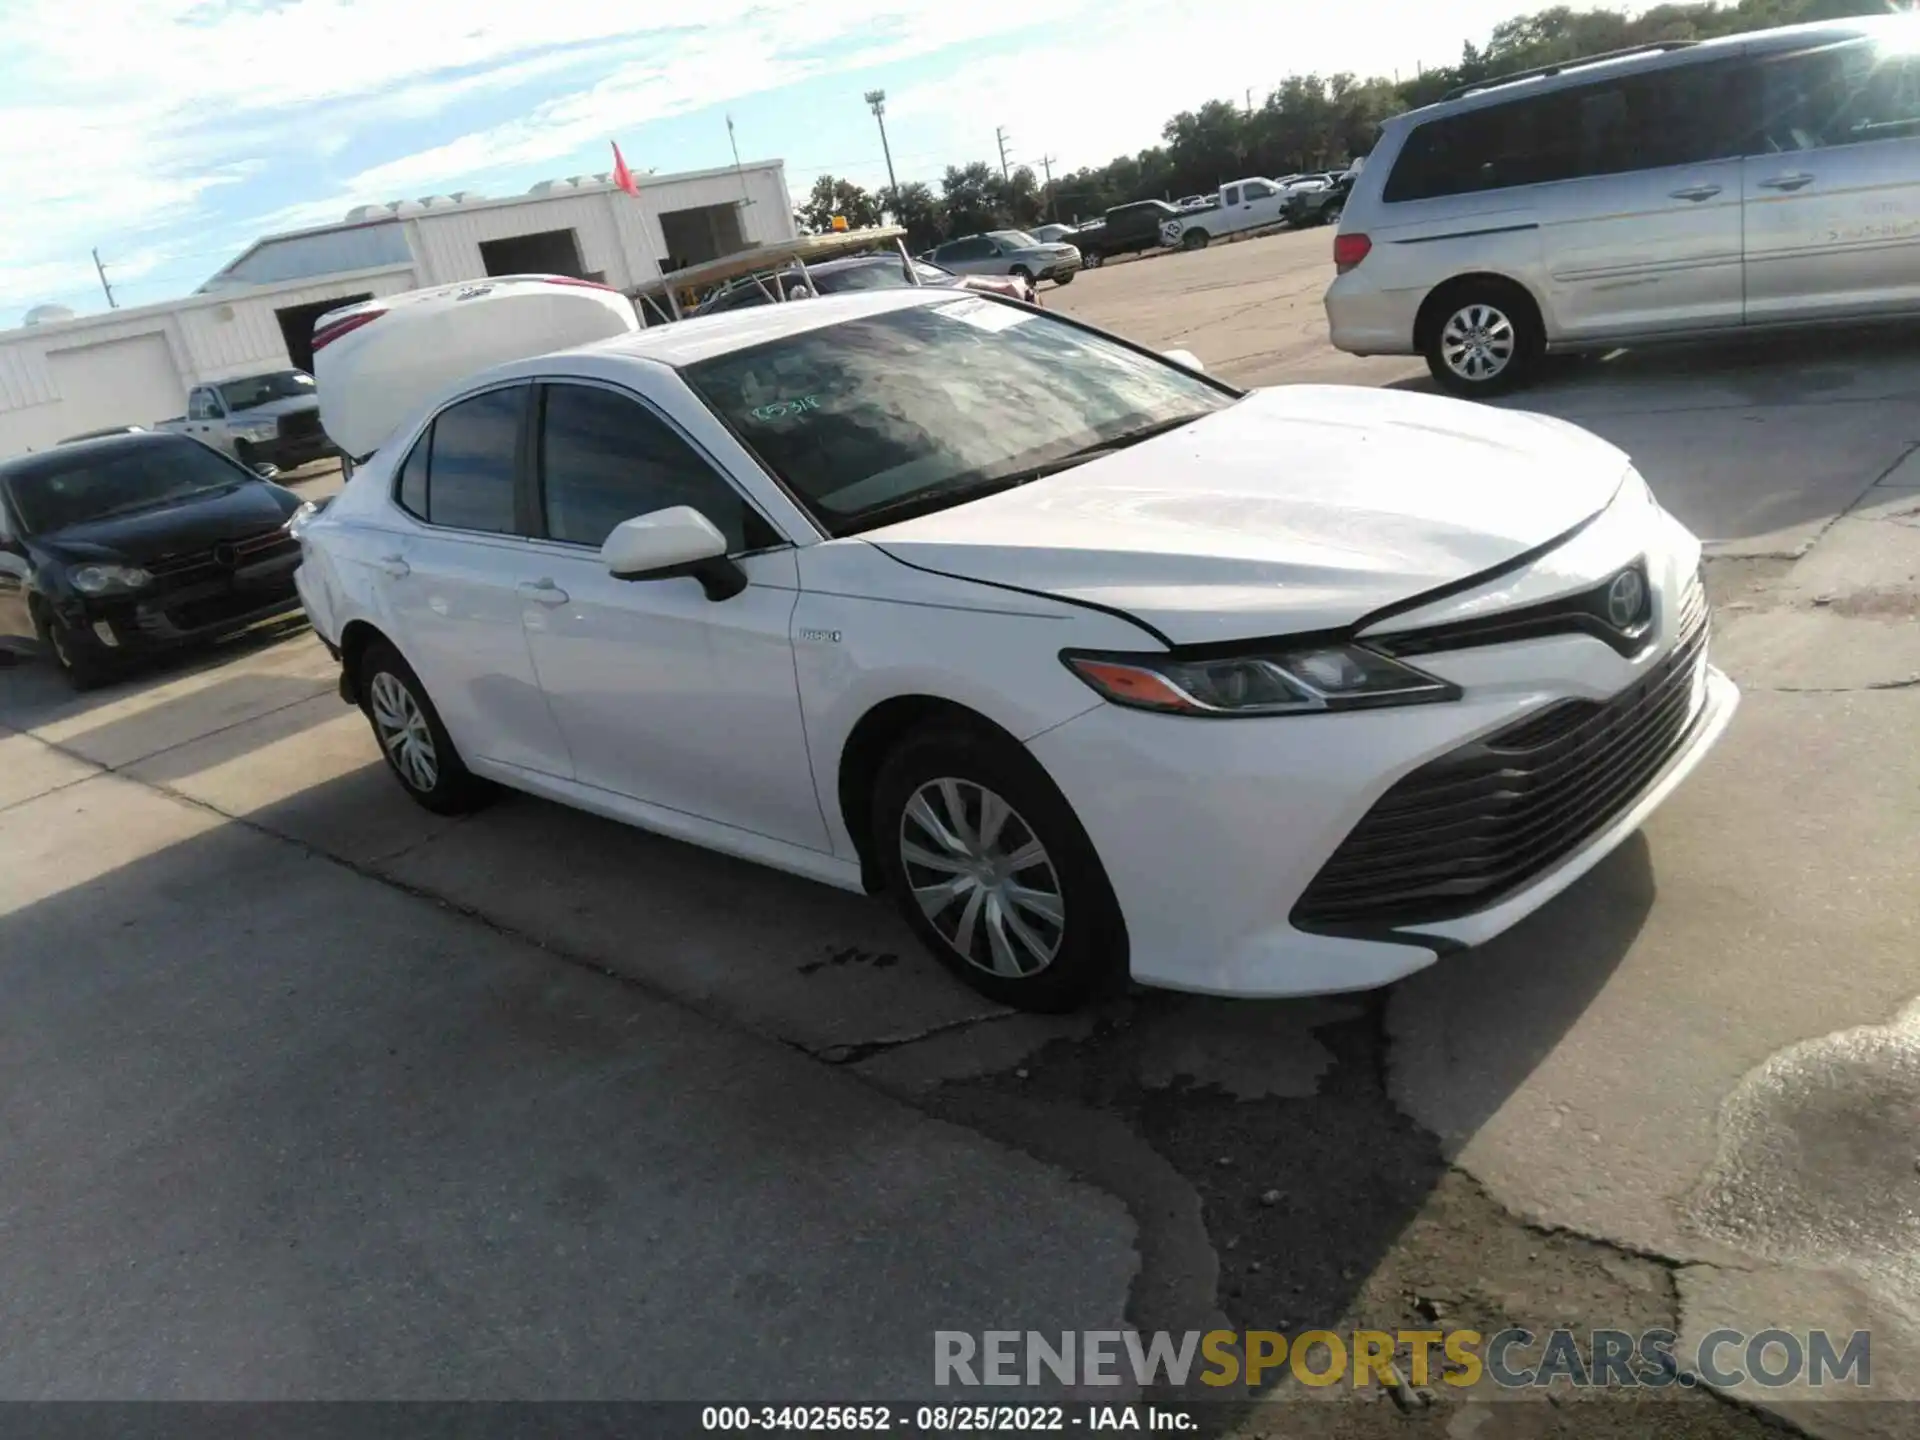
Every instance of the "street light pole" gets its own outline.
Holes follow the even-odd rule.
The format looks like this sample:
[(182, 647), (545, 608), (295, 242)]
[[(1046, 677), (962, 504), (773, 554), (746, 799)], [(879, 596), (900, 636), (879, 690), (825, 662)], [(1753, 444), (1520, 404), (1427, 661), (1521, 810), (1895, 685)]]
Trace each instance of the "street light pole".
[(889, 178), (890, 191), (897, 204), (898, 196), (898, 186), (896, 180), (884, 123), (884, 116), (886, 95), (883, 89), (875, 89), (865, 93), (865, 98), (876, 118), (883, 146)]

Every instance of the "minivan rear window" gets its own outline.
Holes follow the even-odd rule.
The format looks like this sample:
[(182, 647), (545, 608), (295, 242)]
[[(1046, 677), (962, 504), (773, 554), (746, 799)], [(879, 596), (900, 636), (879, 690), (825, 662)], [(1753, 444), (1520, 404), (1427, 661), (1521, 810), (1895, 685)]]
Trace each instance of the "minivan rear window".
[(1383, 188), (1382, 199), (1391, 203), (1696, 163), (1739, 155), (1752, 123), (1752, 66), (1735, 58), (1619, 76), (1437, 118), (1415, 128), (1408, 136)]

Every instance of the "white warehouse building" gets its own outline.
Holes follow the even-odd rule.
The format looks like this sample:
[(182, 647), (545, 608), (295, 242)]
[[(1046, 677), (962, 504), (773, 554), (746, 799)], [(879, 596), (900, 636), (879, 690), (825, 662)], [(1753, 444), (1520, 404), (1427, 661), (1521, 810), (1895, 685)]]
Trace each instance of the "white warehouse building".
[(127, 424), (148, 425), (182, 414), (190, 387), (277, 368), (310, 369), (313, 320), (340, 305), (427, 286), (505, 274), (552, 273), (599, 281), (632, 294), (655, 284), (664, 272), (757, 245), (792, 239), (797, 233), (782, 161), (774, 160), (708, 171), (642, 176), (637, 200), (616, 188), (605, 175), (542, 181), (525, 195), (494, 200), (468, 192), (355, 208), (339, 223), (260, 239), (190, 297), (78, 318), (60, 306), (35, 306), (20, 329), (0, 332), (0, 457), (41, 449), (82, 432)]

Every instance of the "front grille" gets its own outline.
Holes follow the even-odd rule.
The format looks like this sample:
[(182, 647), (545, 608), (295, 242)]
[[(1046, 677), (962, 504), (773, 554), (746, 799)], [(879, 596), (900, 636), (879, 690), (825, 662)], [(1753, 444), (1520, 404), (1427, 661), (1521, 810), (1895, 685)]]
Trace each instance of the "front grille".
[(318, 436), (321, 432), (320, 418), (317, 410), (303, 410), (279, 416), (279, 435), (284, 440)]
[(144, 568), (157, 578), (205, 578), (200, 572), (214, 574), (226, 569), (218, 557), (221, 545), (232, 547), (234, 567), (247, 565), (297, 552), (299, 546), (282, 527), (222, 541), (219, 545), (198, 550), (165, 555), (145, 563)]
[(1373, 806), (1320, 870), (1295, 905), (1291, 921), (1302, 930), (1430, 924), (1486, 909), (1556, 864), (1606, 826), (1639, 796), (1685, 738), (1697, 669), (1710, 633), (1705, 589), (1696, 576), (1682, 598), (1678, 642), (1643, 678), (1606, 702), (1561, 701), (1451, 752), (1402, 778)]

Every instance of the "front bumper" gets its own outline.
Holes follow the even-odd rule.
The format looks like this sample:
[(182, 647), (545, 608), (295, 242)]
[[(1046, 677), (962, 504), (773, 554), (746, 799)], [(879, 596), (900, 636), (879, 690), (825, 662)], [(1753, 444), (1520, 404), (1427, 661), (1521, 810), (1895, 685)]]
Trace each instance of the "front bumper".
[(1473, 911), (1437, 922), (1352, 925), (1333, 935), (1298, 927), (1295, 906), (1374, 805), (1402, 778), (1567, 699), (1607, 702), (1652, 673), (1675, 650), (1690, 565), (1670, 556), (1662, 567), (1660, 636), (1648, 654), (1629, 659), (1589, 635), (1560, 636), (1421, 658), (1421, 666), (1463, 686), (1460, 702), (1329, 715), (1212, 721), (1165, 717), (1105, 704), (1036, 738), (1029, 747), (1059, 785), (1092, 839), (1113, 884), (1128, 928), (1132, 974), (1141, 983), (1212, 994), (1268, 998), (1377, 988), (1433, 963), (1443, 953), (1489, 940), (1565, 889), (1629, 836), (1704, 758), (1726, 728), (1739, 699), (1734, 685), (1699, 656), (1692, 663), (1685, 725), (1653, 773), (1552, 863)]
[(265, 621), (297, 612), (302, 606), (293, 576), (300, 559), (297, 551), (209, 577), (196, 576), (186, 583), (162, 584), (150, 590), (122, 596), (89, 597), (68, 602), (62, 616), (72, 626), (92, 636), (108, 653), (137, 654), (217, 638)]
[(1062, 276), (1073, 276), (1080, 270), (1082, 262), (1076, 257), (1053, 262), (1036, 274), (1036, 279), (1045, 280), (1057, 280)]

